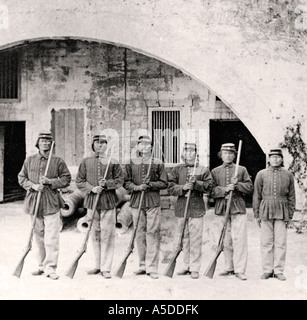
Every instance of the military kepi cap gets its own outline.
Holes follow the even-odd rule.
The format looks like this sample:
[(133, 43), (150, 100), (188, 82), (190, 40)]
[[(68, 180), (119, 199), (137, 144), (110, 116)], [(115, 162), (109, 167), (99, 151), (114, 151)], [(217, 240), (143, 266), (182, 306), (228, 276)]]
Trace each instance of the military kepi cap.
[(152, 143), (152, 142), (149, 136), (147, 135), (141, 135), (143, 136), (139, 136), (138, 141), (138, 143), (143, 142)]
[(52, 135), (50, 131), (41, 131), (38, 136), (38, 139), (42, 138), (45, 139), (49, 139), (53, 140), (53, 139)]
[(192, 149), (196, 150), (197, 149), (196, 144), (197, 143), (187, 143), (187, 141), (184, 145), (184, 150), (188, 149)]
[(105, 135), (104, 135), (97, 134), (93, 136), (92, 141), (92, 149), (95, 153), (94, 142), (97, 141), (101, 141), (107, 143), (107, 139)]
[(273, 155), (277, 155), (283, 157), (282, 150), (281, 148), (273, 148), (275, 149), (271, 149), (269, 153), (269, 156)]
[(235, 144), (231, 143), (224, 143), (226, 144), (222, 144), (221, 147), (221, 151), (225, 150), (226, 151), (231, 151), (236, 153), (236, 151)]
[(97, 141), (102, 141), (107, 142), (107, 139), (105, 135), (101, 135), (97, 134), (93, 136), (92, 141), (92, 142)]
[(53, 139), (52, 135), (50, 131), (45, 131), (47, 130), (39, 132), (38, 138), (36, 143), (35, 146), (35, 147), (39, 148), (38, 143), (40, 138), (41, 139), (48, 139), (53, 141)]

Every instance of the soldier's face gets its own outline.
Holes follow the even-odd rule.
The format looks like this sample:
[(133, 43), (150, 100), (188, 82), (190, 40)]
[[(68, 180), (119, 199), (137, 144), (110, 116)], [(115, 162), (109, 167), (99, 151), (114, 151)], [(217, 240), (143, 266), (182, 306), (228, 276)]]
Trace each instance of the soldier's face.
[(277, 155), (271, 155), (269, 158), (270, 165), (274, 167), (278, 167), (282, 164), (283, 160), (283, 158), (281, 156)]
[(141, 141), (138, 145), (138, 149), (141, 153), (146, 154), (151, 153), (151, 143), (142, 141), (142, 143)]
[(46, 139), (40, 138), (38, 144), (40, 152), (41, 151), (46, 151), (50, 150), (51, 146), (51, 142), (52, 143), (50, 139)]
[(231, 151), (222, 150), (221, 152), (221, 156), (223, 163), (232, 163), (235, 158), (235, 153)]
[(184, 150), (184, 156), (186, 161), (190, 163), (193, 163), (195, 159), (196, 155), (196, 152), (194, 148), (189, 148)]
[(106, 151), (107, 147), (107, 143), (105, 141), (97, 140), (95, 141), (94, 142), (94, 148), (95, 152), (100, 152), (102, 153)]

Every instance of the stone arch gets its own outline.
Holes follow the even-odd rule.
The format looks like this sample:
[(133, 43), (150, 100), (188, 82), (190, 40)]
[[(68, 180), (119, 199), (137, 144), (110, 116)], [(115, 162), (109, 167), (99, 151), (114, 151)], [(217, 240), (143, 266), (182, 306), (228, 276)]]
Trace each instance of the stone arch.
[[(241, 114), (240, 108), (236, 107), (236, 103), (229, 103), (224, 96), (224, 92), (220, 89), (215, 87), (215, 83), (210, 81), (210, 76), (203, 79), (194, 74), (187, 68), (185, 66), (179, 65), (168, 59), (167, 58), (156, 55), (154, 51), (148, 51), (141, 48), (126, 45), (122, 42), (118, 43), (113, 42), (102, 39), (96, 39), (87, 37), (69, 36), (64, 36), (50, 37), (44, 36), (46, 37), (30, 38), (24, 39), (17, 41), (8, 43), (2, 47), (2, 50), (6, 50), (17, 47), (22, 46), (41, 41), (48, 40), (64, 40), (62, 41), (77, 40), (92, 43), (108, 44), (117, 47), (126, 48), (138, 53), (144, 55), (162, 62), (170, 66), (179, 70), (207, 88), (217, 96), (233, 112), (248, 129), (257, 141), (257, 133), (255, 129), (248, 119), (245, 118), (244, 114)], [(234, 69), (230, 71), (237, 77), (238, 77)], [(258, 141), (258, 142), (261, 147), (261, 141)], [(240, 80), (239, 78), (236, 79)]]

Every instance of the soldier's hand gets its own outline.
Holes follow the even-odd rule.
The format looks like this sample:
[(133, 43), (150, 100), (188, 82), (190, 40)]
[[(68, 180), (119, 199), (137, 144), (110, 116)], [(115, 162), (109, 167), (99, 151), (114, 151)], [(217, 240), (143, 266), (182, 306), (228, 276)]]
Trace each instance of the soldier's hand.
[(100, 179), (99, 182), (99, 186), (103, 187), (104, 189), (106, 186), (106, 180), (104, 179)]
[(100, 194), (102, 192), (103, 188), (100, 186), (95, 186), (94, 188), (93, 186), (92, 192), (98, 194)]
[(149, 185), (145, 184), (142, 184), (138, 187), (140, 187), (141, 191), (145, 191), (148, 187), (149, 189)]
[(138, 185), (134, 187), (134, 191), (145, 191), (149, 186), (146, 184), (140, 184), (142, 185)]
[(137, 185), (134, 187), (134, 191), (141, 191), (141, 187), (140, 186), (142, 185)]
[(261, 220), (262, 219), (258, 218), (256, 220), (259, 227), (260, 229), (261, 227)]
[(44, 190), (44, 186), (41, 184), (33, 184), (31, 188), (36, 191), (40, 192)]
[(230, 183), (236, 185), (238, 182), (238, 178), (236, 177), (232, 177), (230, 181), (232, 182)]
[(235, 185), (234, 184), (230, 184), (226, 186), (225, 191), (227, 193), (231, 192), (229, 191), (234, 191), (235, 187)]
[(144, 180), (144, 184), (148, 185), (150, 181), (150, 178), (148, 177), (147, 176)]
[(189, 179), (189, 181), (190, 183), (195, 184), (196, 180), (196, 177), (195, 176), (191, 176)]
[[(115, 184), (115, 180), (113, 179), (107, 179), (106, 182), (107, 183), (111, 185)], [(104, 186), (107, 187), (107, 186), (108, 185)]]
[(40, 176), (39, 180), (40, 184), (46, 185), (47, 184), (51, 184), (50, 178), (49, 180), (48, 178), (44, 176)]
[(187, 183), (183, 186), (183, 190), (193, 190), (194, 184), (190, 182), (188, 183)]

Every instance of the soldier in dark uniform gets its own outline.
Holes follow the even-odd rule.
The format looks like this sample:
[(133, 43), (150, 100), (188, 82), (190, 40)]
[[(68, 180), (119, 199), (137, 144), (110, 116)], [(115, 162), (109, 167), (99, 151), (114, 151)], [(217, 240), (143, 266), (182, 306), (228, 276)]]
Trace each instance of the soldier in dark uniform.
[(105, 135), (94, 135), (92, 142), (92, 150), (95, 152), (93, 156), (83, 159), (80, 165), (76, 180), (77, 187), (86, 194), (84, 201), (84, 208), (87, 208), (87, 215), (91, 217), (95, 197), (98, 193), (100, 197), (94, 216), (91, 233), (95, 258), (95, 269), (88, 271), (89, 275), (101, 273), (102, 276), (107, 279), (111, 278), (111, 270), (113, 259), (115, 243), (116, 205), (118, 198), (115, 190), (121, 187), (124, 181), (123, 173), (120, 165), (115, 159), (111, 159), (105, 180), (104, 177), (109, 157), (106, 153), (107, 147), (107, 140)]
[(259, 172), (256, 177), (254, 186), (253, 205), (254, 215), (261, 230), (261, 250), (263, 274), (260, 279), (268, 279), (274, 276), (281, 281), (287, 280), (283, 274), (286, 256), (287, 226), (293, 215), (295, 208), (295, 192), (293, 175), (288, 171), (283, 168), (283, 154), (280, 148), (270, 149), (269, 156), (269, 167)]
[(38, 247), (38, 261), (39, 269), (31, 274), (36, 275), (40, 275), (44, 274), (51, 279), (55, 280), (59, 278), (56, 272), (58, 262), (59, 248), (59, 238), (61, 227), (61, 222), (60, 209), (64, 207), (64, 202), (59, 193), (58, 189), (67, 187), (71, 180), (71, 175), (64, 161), (55, 155), (51, 155), (49, 168), (46, 176), (44, 176), (53, 138), (49, 131), (44, 131), (39, 134), (36, 146), (40, 151), (35, 155), (27, 157), (18, 176), (19, 183), (27, 192), (24, 205), (25, 211), (33, 217), (39, 190), (41, 193), (41, 198), (36, 221), (34, 233)]
[(177, 274), (180, 275), (190, 275), (194, 279), (198, 278), (201, 264), (202, 242), (203, 227), (205, 211), (205, 205), (203, 197), (204, 193), (210, 193), (212, 185), (212, 178), (209, 170), (196, 162), (195, 175), (193, 178), (192, 175), (194, 168), (195, 160), (197, 156), (197, 149), (195, 143), (185, 143), (182, 157), (185, 163), (174, 167), (169, 175), (169, 185), (168, 190), (170, 195), (179, 197), (175, 205), (175, 215), (178, 219), (178, 229), (180, 230), (182, 225), (184, 222), (183, 216), (187, 199), (186, 195), (189, 190), (192, 190), (188, 211), (188, 215), (189, 217), (185, 229), (183, 241), (184, 269)]
[(253, 185), (250, 177), (245, 167), (239, 165), (237, 177), (234, 177), (235, 169), (235, 165), (233, 162), (236, 156), (236, 151), (234, 143), (226, 143), (221, 146), (220, 156), (223, 162), (221, 166), (214, 168), (211, 172), (214, 181), (211, 195), (215, 200), (215, 213), (216, 215), (214, 223), (215, 227), (216, 245), (218, 242), (218, 237), (221, 233), (225, 217), (225, 211), (229, 192), (233, 190), (233, 195), (230, 210), (230, 218), (228, 222), (224, 243), (225, 271), (219, 275), (226, 276), (235, 274), (238, 279), (243, 280), (247, 279), (245, 275), (248, 254), (247, 249), (247, 222), (245, 200), (244, 195), (253, 193)]
[[(137, 275), (142, 275), (147, 273), (151, 278), (158, 279), (159, 247), (160, 249), (160, 222), (161, 218), (160, 195), (160, 190), (167, 188), (167, 175), (164, 169), (164, 164), (159, 160), (155, 158), (151, 159), (152, 144), (151, 139), (147, 136), (140, 136), (138, 140), (137, 151), (137, 156), (131, 159), (130, 163), (126, 165), (126, 169), (125, 188), (131, 193), (130, 204), (132, 210), (133, 222), (135, 226), (139, 214), (138, 209), (141, 195), (141, 191), (145, 191), (144, 198), (139, 220), (136, 236), (136, 241), (139, 257), (139, 269), (134, 273)], [(147, 180), (147, 171), (151, 161), (152, 165), (149, 177)]]

